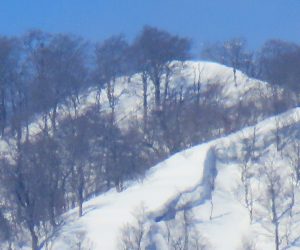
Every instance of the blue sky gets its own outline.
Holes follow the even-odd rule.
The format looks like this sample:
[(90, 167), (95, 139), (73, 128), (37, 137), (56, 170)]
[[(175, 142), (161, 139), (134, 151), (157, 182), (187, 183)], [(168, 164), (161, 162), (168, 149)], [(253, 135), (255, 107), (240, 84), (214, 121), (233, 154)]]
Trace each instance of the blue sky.
[(19, 35), (29, 29), (36, 28), (51, 32), (63, 32), (74, 33), (85, 37), (93, 41), (101, 40), (113, 34), (123, 33), (131, 40), (144, 24), (160, 27), (174, 33), (192, 38), (197, 48), (204, 42), (209, 42), (242, 36), (247, 39), (250, 47), (257, 48), (268, 38), (279, 38), (296, 42), (300, 42), (300, 0), (0, 0), (0, 35)]

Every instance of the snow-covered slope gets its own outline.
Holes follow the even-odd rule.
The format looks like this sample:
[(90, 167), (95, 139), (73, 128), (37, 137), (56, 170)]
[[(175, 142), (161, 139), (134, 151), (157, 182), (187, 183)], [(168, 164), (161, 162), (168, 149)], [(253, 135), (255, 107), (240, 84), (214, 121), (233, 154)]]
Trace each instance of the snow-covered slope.
[[(88, 201), (84, 204), (84, 216), (78, 219), (76, 208), (65, 215), (65, 223), (51, 243), (54, 250), (84, 248), (82, 249), (108, 250), (119, 249), (122, 240), (122, 228), (129, 222), (129, 229), (143, 213), (144, 238), (142, 244), (142, 249), (180, 249), (173, 246), (183, 240), (179, 236), (183, 234), (182, 223), (188, 223), (192, 229), (191, 237), (198, 239), (209, 249), (224, 250), (245, 249), (269, 249), (274, 249), (273, 243), (272, 222), (268, 218), (270, 214), (264, 201), (269, 202), (265, 197), (268, 187), (264, 182), (266, 178), (263, 168), (271, 159), (276, 160), (276, 166), (287, 180), (292, 173), (291, 169), (282, 167), (289, 164), (285, 153), (276, 149), (274, 145), (279, 143), (276, 131), (291, 126), (294, 133), (297, 129), (295, 127), (300, 120), (300, 109), (294, 109), (278, 117), (270, 118), (255, 126), (225, 137), (188, 149), (173, 156), (149, 170), (145, 179), (139, 183), (127, 183), (127, 189), (121, 193), (112, 190), (100, 196)], [(248, 77), (237, 70), (234, 78), (233, 69), (216, 63), (188, 61), (182, 64), (174, 62), (179, 65), (170, 80), (170, 90), (190, 89), (197, 88), (199, 83), (201, 93), (215, 85), (220, 91), (215, 98), (225, 106), (233, 106), (241, 102), (253, 101), (251, 105), (263, 105), (263, 98), (267, 98), (271, 94), (268, 84)], [(135, 74), (130, 80), (126, 77), (117, 78), (115, 93), (118, 97), (116, 113), (119, 124), (124, 124), (132, 118), (142, 116), (142, 93), (141, 74)], [(260, 149), (251, 156), (258, 159), (247, 162), (251, 166), (248, 173), (253, 204), (252, 222), (249, 215), (249, 206), (245, 206), (243, 177), (242, 176), (245, 140), (252, 141), (255, 132), (255, 146)], [(91, 89), (80, 96), (79, 114), (96, 103), (98, 91)], [(282, 240), (287, 245), (297, 238), (299, 222), (281, 230), (294, 231)], [(30, 131), (32, 137), (41, 130), (43, 120), (38, 120), (31, 124)], [(63, 120), (70, 110), (62, 104), (58, 114), (58, 120)], [(102, 91), (100, 97), (102, 108), (109, 110), (105, 91)], [(153, 87), (150, 82), (149, 99), (153, 98)], [(288, 135), (280, 135), (282, 141), (289, 141)], [(298, 200), (298, 183), (295, 183), (295, 196)], [(296, 213), (300, 207), (296, 201), (294, 206)], [(187, 249), (199, 249), (192, 245)], [(252, 238), (260, 240), (252, 243)], [(162, 82), (162, 93), (165, 86)], [(287, 225), (286, 220), (281, 223)], [(259, 152), (263, 153), (258, 157)]]
[[(180, 193), (193, 188), (201, 181), (203, 172), (203, 167), (209, 144), (187, 150), (174, 156), (153, 168), (149, 171), (145, 180), (141, 183), (136, 183), (121, 193), (112, 190), (107, 193), (87, 202), (84, 208), (85, 214), (81, 219), (66, 225), (64, 229), (66, 232), (61, 239), (66, 242), (64, 237), (73, 237), (76, 231), (87, 231), (87, 238), (91, 240), (95, 249), (115, 249), (120, 228), (126, 223), (132, 221), (132, 214), (142, 203), (146, 207), (148, 212), (153, 212), (160, 211), (163, 207), (165, 203), (173, 199)], [(68, 249), (65, 245), (61, 246), (58, 242), (56, 249)]]
[[(85, 245), (86, 249), (107, 250), (119, 249), (122, 228), (127, 223), (133, 224), (139, 211), (144, 211), (146, 220), (145, 225), (145, 233), (148, 239), (143, 242), (142, 249), (175, 249), (170, 247), (170, 225), (176, 226), (187, 211), (192, 214), (191, 221), (199, 239), (206, 245), (207, 249), (223, 250), (246, 249), (275, 249), (274, 244), (273, 224), (270, 216), (268, 191), (270, 190), (266, 173), (262, 171), (266, 165), (278, 171), (287, 181), (293, 171), (288, 166), (288, 162), (283, 150), (277, 151), (275, 145), (278, 138), (276, 131), (290, 129), (289, 135), (298, 136), (300, 117), (300, 108), (287, 112), (277, 117), (270, 118), (253, 127), (246, 128), (241, 131), (196, 147), (180, 152), (154, 167), (148, 172), (144, 181), (140, 183), (131, 183), (124, 192), (119, 193), (114, 190), (93, 199), (84, 204), (84, 215), (81, 219), (76, 218), (76, 209), (66, 215), (66, 223), (55, 240), (53, 246), (54, 250), (73, 249), (79, 245)], [(295, 182), (294, 202), (292, 211), (295, 217), (283, 215), (284, 219), (280, 223), (281, 245), (289, 245), (290, 249), (300, 249), (296, 239), (299, 232), (298, 210), (300, 209), (298, 184)], [(253, 141), (255, 136), (255, 145), (259, 150), (253, 150), (253, 154), (261, 153), (258, 160), (251, 161), (249, 180), (252, 193), (253, 217), (250, 221), (249, 210), (244, 203), (244, 185), (241, 179), (243, 164), (242, 157), (245, 140)], [(281, 142), (288, 140), (282, 131)], [(287, 183), (294, 182), (292, 177)], [(189, 249), (197, 249), (190, 245)], [(272, 166), (268, 165), (272, 160)], [(285, 203), (284, 199), (280, 202)]]
[[(241, 99), (246, 100), (257, 100), (256, 105), (260, 105), (263, 97), (267, 97), (270, 93), (267, 83), (251, 78), (239, 71), (236, 72), (236, 79), (234, 79), (233, 69), (229, 67), (216, 63), (203, 61), (188, 61), (183, 63), (179, 62), (174, 62), (174, 68), (176, 68), (170, 78), (169, 91), (182, 89), (185, 90), (195, 88), (198, 83), (200, 84), (200, 91), (202, 93), (210, 87), (215, 86), (221, 93), (217, 92), (217, 97), (219, 102), (229, 106), (237, 104)], [(124, 76), (117, 79), (115, 88), (116, 104), (116, 116), (119, 123), (125, 124), (134, 117), (141, 117), (143, 113), (143, 87), (141, 74), (136, 74), (131, 77)], [(79, 100), (78, 108), (77, 112), (82, 113), (88, 108), (97, 103), (100, 99), (102, 110), (110, 110), (107, 97), (105, 90), (102, 90), (99, 97), (99, 93), (96, 89), (92, 88), (80, 95)], [(33, 136), (39, 132), (44, 125), (44, 121), (41, 117), (30, 125), (30, 131)], [(68, 108), (64, 103), (59, 107), (58, 120), (62, 120), (66, 116), (72, 114), (73, 111)], [(154, 87), (150, 80), (149, 85), (148, 101), (154, 97)], [(164, 78), (161, 85), (162, 94), (164, 90)], [(48, 126), (51, 127), (50, 120)]]
[[(247, 99), (258, 100), (270, 94), (267, 83), (251, 78), (239, 71), (236, 72), (236, 79), (234, 79), (233, 68), (216, 63), (203, 61), (187, 61), (183, 63), (179, 62), (174, 62), (174, 73), (170, 76), (169, 91), (176, 89), (178, 90), (182, 88), (184, 90), (195, 88), (198, 83), (200, 84), (200, 92), (204, 92), (208, 88), (214, 86), (218, 87), (220, 93), (217, 92), (218, 98), (220, 102), (226, 105), (232, 105), (236, 104), (242, 99)], [(116, 112), (117, 117), (119, 121), (127, 120), (134, 116), (138, 117), (142, 116), (143, 87), (142, 83), (141, 74), (136, 74), (130, 78), (126, 77), (118, 78), (116, 83), (115, 94), (118, 98)], [(89, 91), (86, 96), (87, 98), (83, 100), (83, 106), (88, 106), (95, 103), (97, 93), (94, 91)], [(106, 92), (104, 90), (101, 94), (101, 100), (104, 101), (104, 108), (108, 109)], [(153, 84), (149, 80), (149, 86), (150, 90), (148, 94), (148, 99), (153, 98), (154, 94)], [(165, 85), (164, 86), (164, 78), (161, 84), (161, 92), (163, 93)]]

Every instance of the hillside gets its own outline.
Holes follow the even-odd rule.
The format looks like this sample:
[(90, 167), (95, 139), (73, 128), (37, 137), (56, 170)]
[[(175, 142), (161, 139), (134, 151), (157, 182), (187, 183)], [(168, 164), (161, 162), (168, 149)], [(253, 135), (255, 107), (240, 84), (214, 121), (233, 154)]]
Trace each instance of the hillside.
[(300, 250), (300, 44), (296, 34), (300, 5), (269, 3), (250, 1), (221, 2), (196, 0), (184, 1), (123, 0), (119, 1), (23, 1), (11, 0), (1, 5), (0, 40), (0, 250)]
[[(300, 225), (298, 213), (300, 206), (298, 182), (293, 179), (293, 169), (290, 165), (287, 154), (292, 152), (286, 144), (278, 153), (275, 144), (274, 134), (279, 120), (281, 142), (291, 142), (291, 135), (295, 140), (299, 138), (300, 109), (294, 109), (280, 116), (268, 119), (252, 127), (246, 128), (234, 134), (192, 148), (179, 153), (162, 162), (147, 172), (145, 180), (141, 183), (130, 183), (128, 188), (122, 194), (112, 190), (85, 203), (84, 207), (85, 215), (80, 219), (74, 219), (74, 212), (70, 211), (67, 216), (67, 222), (61, 233), (55, 241), (54, 249), (74, 249), (70, 244), (84, 243), (87, 249), (117, 249), (121, 236), (121, 229), (127, 223), (134, 225), (136, 216), (142, 211), (141, 206), (145, 209), (144, 235), (142, 249), (168, 249), (167, 232), (167, 225), (173, 225), (172, 237), (179, 237), (182, 213), (192, 214), (192, 220), (189, 222), (199, 235), (200, 243), (206, 245), (207, 249), (225, 250), (234, 249), (274, 249), (273, 223), (269, 218), (272, 214), (267, 205), (269, 197), (268, 193), (269, 187), (263, 172), (264, 167), (272, 168), (278, 174), (273, 177), (279, 182), (279, 177), (283, 177), (281, 189), (277, 191), (278, 201), (282, 199), (280, 191), (284, 193), (286, 198), (280, 201), (280, 206), (287, 202), (289, 196), (287, 192), (291, 192), (289, 185), (294, 184), (294, 203), (292, 207), (293, 216), (285, 214), (280, 219), (280, 234), (282, 238), (282, 245), (288, 245), (283, 236), (290, 237), (288, 249), (299, 249), (299, 239), (292, 241), (297, 238)], [(257, 159), (249, 160), (249, 170), (252, 174), (249, 180), (251, 184), (253, 207), (252, 223), (250, 221), (249, 212), (243, 201), (244, 184), (241, 180), (242, 171), (244, 162), (241, 156), (245, 153), (245, 140), (253, 141), (253, 133), (255, 127), (255, 140), (253, 154), (262, 153)], [(191, 245), (189, 249), (197, 249)]]
[[(183, 92), (188, 90), (196, 92), (199, 84), (199, 92), (203, 94), (212, 87), (216, 92), (214, 98), (218, 98), (218, 101), (228, 106), (236, 105), (243, 98), (245, 102), (256, 101), (259, 103), (265, 101), (260, 98), (269, 98), (271, 94), (267, 83), (249, 77), (237, 69), (235, 81), (234, 78), (233, 69), (218, 63), (202, 61), (188, 61), (184, 62), (173, 62), (174, 71), (169, 80), (168, 91), (172, 93), (172, 91), (180, 91), (181, 87)], [(116, 106), (115, 108), (118, 121), (127, 121), (135, 117), (141, 118), (143, 105), (142, 100), (143, 92), (142, 75), (138, 73), (130, 77), (126, 76), (117, 78), (115, 85)], [(90, 107), (95, 105), (99, 98), (102, 108), (108, 112), (110, 108), (109, 105), (106, 91), (102, 90), (99, 95), (98, 89), (91, 88), (80, 94), (78, 102), (78, 112), (83, 113)], [(58, 114), (58, 120), (62, 120), (71, 112), (68, 106), (60, 104)], [(31, 124), (31, 132), (34, 136), (44, 125), (43, 119), (39, 119)], [(150, 102), (154, 97), (154, 89), (152, 84), (148, 84), (150, 89), (147, 97)], [(161, 92), (165, 91), (165, 85), (161, 84)], [(48, 125), (51, 126), (50, 120)]]
[[(57, 107), (56, 122), (51, 121), (52, 111), (43, 116), (39, 116), (24, 130), (23, 137), (1, 140), (2, 168), (5, 185), (1, 195), (14, 198), (6, 203), (8, 208), (3, 213), (5, 231), (11, 212), (18, 218), (20, 209), (24, 220), (28, 224), (21, 224), (15, 242), (15, 248), (27, 249), (30, 241), (38, 249), (108, 249), (138, 249), (136, 235), (140, 235), (139, 243), (143, 249), (242, 249), (243, 245), (254, 246), (249, 236), (268, 232), (269, 236), (260, 241), (257, 250), (272, 245), (272, 226), (269, 221), (261, 224), (262, 216), (268, 214), (267, 206), (255, 194), (265, 194), (264, 180), (266, 164), (273, 166), (268, 159), (273, 158), (283, 165), (289, 165), (288, 180), (291, 185), (284, 189), (285, 194), (298, 187), (297, 138), (298, 109), (292, 110), (280, 116), (261, 120), (294, 106), (293, 96), (285, 96), (284, 90), (247, 76), (241, 72), (216, 63), (200, 61), (187, 61), (183, 63), (175, 61), (170, 64), (172, 74), (161, 77), (161, 107), (156, 107), (154, 83), (148, 78), (147, 107), (148, 114), (145, 120), (143, 74), (116, 78), (114, 83), (113, 106), (106, 89), (90, 88), (79, 95), (74, 107), (68, 98)], [(281, 244), (295, 245), (298, 239), (293, 233), (285, 233)], [(291, 216), (293, 209), (298, 209), (296, 202), (297, 192), (292, 192), (291, 208), (286, 209)], [(287, 225), (286, 211), (280, 224)], [(222, 237), (224, 229), (227, 233), (226, 238)], [(294, 223), (290, 228), (284, 230), (294, 230)], [(288, 219), (293, 222), (294, 217)], [(14, 204), (19, 204), (17, 209)]]
[[(213, 99), (217, 97), (217, 101), (224, 105), (231, 106), (237, 105), (239, 101), (243, 99), (246, 103), (252, 101), (259, 102), (255, 105), (260, 105), (266, 100), (262, 99), (271, 97), (271, 91), (268, 87), (267, 83), (251, 78), (239, 71), (236, 72), (236, 80), (234, 80), (233, 68), (216, 63), (203, 61), (187, 61), (185, 62), (173, 62), (172, 65), (174, 71), (168, 80), (168, 93), (183, 91), (183, 95), (193, 94), (191, 92), (197, 92), (199, 87), (199, 93), (203, 95), (211, 90), (215, 91), (214, 96), (209, 96)], [(116, 114), (119, 121), (129, 120), (133, 117), (142, 117), (142, 111), (143, 105), (142, 101), (143, 93), (142, 74), (136, 74), (131, 77), (121, 77), (116, 80), (115, 94), (117, 98), (116, 107)], [(97, 95), (97, 91), (91, 89), (81, 96), (81, 108), (87, 107), (96, 103)], [(106, 91), (102, 91), (100, 97), (104, 103), (102, 108), (109, 110), (107, 95)], [(149, 85), (150, 90), (147, 97), (150, 102), (154, 97), (154, 89), (152, 84)], [(161, 92), (164, 93), (166, 86), (166, 80), (164, 76)]]

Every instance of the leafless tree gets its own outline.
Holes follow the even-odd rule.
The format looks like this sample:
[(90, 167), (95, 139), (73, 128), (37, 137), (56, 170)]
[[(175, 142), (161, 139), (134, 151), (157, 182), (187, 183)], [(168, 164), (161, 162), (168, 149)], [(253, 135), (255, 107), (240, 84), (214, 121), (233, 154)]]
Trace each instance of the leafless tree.
[(292, 139), (292, 140), (285, 149), (286, 149), (286, 153), (285, 154), (289, 160), (295, 177), (296, 183), (298, 184), (300, 180), (300, 143), (299, 139), (295, 138)]
[(64, 141), (60, 142), (65, 153), (63, 161), (65, 165), (66, 170), (65, 171), (66, 177), (70, 178), (69, 183), (74, 193), (75, 191), (77, 204), (79, 208), (79, 216), (83, 216), (83, 204), (85, 197), (87, 185), (89, 178), (90, 178), (91, 166), (89, 162), (90, 149), (89, 140), (90, 138), (88, 121), (85, 116), (80, 116), (80, 117), (73, 119), (72, 118), (66, 119), (61, 123), (61, 128), (57, 135)]
[[(32, 90), (31, 100), (36, 112), (42, 113), (44, 117), (45, 123), (44, 127), (47, 129), (48, 123), (47, 121), (49, 116), (53, 132), (56, 128), (57, 118), (57, 112), (60, 104), (66, 103), (66, 100), (70, 99), (75, 111), (78, 104), (78, 96), (82, 88), (85, 84), (86, 76), (85, 56), (86, 48), (86, 43), (80, 38), (68, 35), (52, 35), (47, 36), (39, 34), (32, 37), (31, 35), (27, 46), (31, 48), (28, 53), (28, 61), (31, 66), (31, 72), (33, 72), (32, 81)], [(31, 45), (37, 43), (35, 46)]]
[(193, 212), (189, 210), (184, 209), (180, 215), (173, 221), (166, 222), (167, 234), (166, 240), (169, 246), (169, 249), (176, 250), (187, 250), (191, 249), (200, 250), (205, 250), (209, 249), (209, 244), (205, 238), (199, 233), (195, 227), (195, 220)]
[(8, 110), (9, 104), (10, 84), (15, 82), (17, 77), (19, 62), (20, 53), (18, 53), (18, 41), (15, 39), (4, 37), (0, 37), (0, 76), (1, 74), (0, 81), (0, 124), (2, 135), (3, 135), (7, 120)]
[[(262, 201), (262, 205), (265, 207), (268, 214), (269, 221), (273, 227), (271, 231), (274, 238), (275, 249), (278, 250), (283, 246), (284, 242), (283, 243), (284, 236), (282, 232), (282, 228), (284, 227), (286, 218), (291, 215), (292, 210), (295, 202), (294, 197), (294, 192), (293, 183), (290, 182), (291, 179), (287, 176), (283, 176), (281, 172), (279, 167), (275, 165), (274, 158), (264, 164), (261, 169), (261, 175), (263, 176), (266, 187), (264, 199)], [(270, 228), (265, 224), (265, 228), (269, 230)]]
[(121, 238), (119, 244), (119, 248), (122, 250), (140, 250), (144, 249), (146, 234), (146, 221), (147, 223), (146, 207), (142, 204), (135, 214), (133, 214), (134, 218), (134, 222), (130, 224), (126, 224), (121, 231)]
[(241, 168), (242, 166), (241, 175), (241, 181), (243, 185), (244, 193), (244, 201), (245, 205), (249, 212), (250, 221), (252, 222), (253, 220), (253, 214), (254, 200), (251, 183), (251, 178), (254, 176), (253, 171), (251, 171), (252, 164), (257, 160), (257, 152), (258, 152), (256, 144), (257, 137), (256, 132), (256, 126), (254, 126), (252, 132), (250, 136), (246, 136), (242, 139), (242, 143)]
[(189, 54), (190, 47), (190, 43), (188, 39), (174, 36), (167, 32), (153, 27), (145, 26), (142, 31), (136, 39), (135, 43), (137, 48), (139, 48), (139, 52), (145, 63), (143, 67), (143, 71), (146, 72), (149, 77), (154, 85), (155, 89), (155, 101), (156, 109), (160, 111), (161, 99), (161, 85), (163, 76), (167, 76), (166, 78), (167, 80), (172, 71), (171, 62), (175, 60), (184, 60), (188, 58)]
[(128, 49), (128, 45), (126, 41), (123, 36), (119, 35), (120, 36), (114, 36), (97, 45), (95, 52), (96, 58), (96, 70), (97, 82), (106, 89), (107, 99), (111, 110), (112, 122), (115, 123), (115, 110), (117, 102), (117, 96), (115, 90), (116, 81), (117, 77), (121, 76), (125, 71), (125, 64), (127, 59)]
[(299, 86), (298, 82), (300, 77), (298, 69), (300, 62), (300, 47), (298, 44), (287, 42), (280, 40), (268, 40), (264, 45), (259, 55), (259, 66), (261, 69), (261, 77), (266, 80), (272, 84), (280, 85), (291, 89), (299, 94)]
[(246, 46), (246, 40), (242, 38), (234, 38), (221, 43), (209, 44), (205, 46), (202, 52), (202, 56), (207, 59), (215, 61), (229, 66), (233, 68), (233, 73), (235, 85), (237, 84), (236, 74), (236, 70), (241, 70), (248, 74), (253, 75), (253, 53), (247, 51)]

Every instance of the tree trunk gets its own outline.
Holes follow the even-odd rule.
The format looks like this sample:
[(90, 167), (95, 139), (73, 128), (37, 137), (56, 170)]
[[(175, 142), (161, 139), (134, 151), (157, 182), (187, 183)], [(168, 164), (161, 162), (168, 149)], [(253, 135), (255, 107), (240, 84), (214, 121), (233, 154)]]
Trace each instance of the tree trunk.
[(1, 128), (1, 132), (2, 136), (4, 136), (4, 132), (6, 124), (6, 110), (5, 103), (4, 90), (1, 91), (1, 95), (0, 112), (0, 116)]
[(79, 212), (78, 214), (80, 218), (81, 216), (82, 218), (83, 212), (83, 203), (82, 199), (79, 199), (79, 205), (78, 203), (79, 209), (78, 213)]
[(55, 214), (55, 207), (54, 203), (55, 197), (53, 193), (52, 192), (49, 202), (49, 209), (50, 223), (54, 228), (58, 226), (57, 225), (55, 218), (56, 217)]
[(84, 189), (84, 176), (82, 167), (80, 165), (78, 173), (79, 177), (78, 192), (78, 199), (79, 213), (79, 217), (82, 217), (83, 213), (83, 205), (84, 199), (83, 195)]
[(189, 222), (187, 217), (187, 213), (185, 209), (183, 213), (184, 219), (184, 248), (182, 249), (186, 250), (189, 250)]
[(79, 214), (78, 213), (79, 217), (82, 217), (83, 213), (83, 183), (80, 179), (80, 183), (78, 189), (78, 198)]
[(115, 79), (108, 81), (107, 86), (107, 96), (110, 108), (111, 108), (111, 124), (113, 125), (115, 122), (115, 107), (116, 103), (115, 91)]
[(49, 114), (45, 113), (43, 115), (44, 128), (43, 129), (44, 134), (47, 135), (49, 134), (48, 123), (48, 115)]
[(156, 85), (155, 86), (155, 102), (156, 110), (160, 110), (160, 87)]
[(145, 132), (147, 128), (148, 112), (148, 106), (147, 97), (148, 85), (148, 81), (146, 73), (144, 73), (142, 74), (143, 90), (143, 120), (144, 126), (144, 130)]
[(34, 230), (34, 227), (31, 222), (30, 222), (28, 226), (29, 226), (30, 235), (31, 235), (32, 246), (32, 250), (39, 250), (38, 243), (38, 238)]
[(275, 202), (276, 196), (275, 190), (271, 186), (271, 200), (272, 218), (272, 224), (273, 222), (275, 229), (274, 227), (275, 239), (275, 249), (278, 250), (279, 250), (279, 243), (280, 245), (279, 238), (279, 224), (277, 212), (276, 205), (276, 200)]
[(235, 87), (237, 87), (237, 80), (236, 73), (236, 69), (234, 66), (233, 71), (234, 79)]
[(155, 89), (155, 104), (157, 112), (159, 109), (160, 111), (160, 103), (161, 105), (160, 98), (160, 81), (159, 77), (155, 77), (154, 81)]
[(276, 223), (275, 228), (275, 246), (276, 250), (279, 250), (279, 232), (278, 223)]
[(57, 110), (57, 104), (55, 104), (53, 108), (52, 117), (51, 115), (51, 120), (52, 130), (54, 134), (56, 130), (56, 124)]
[(165, 110), (166, 102), (168, 97), (169, 91), (169, 84), (170, 78), (169, 80), (171, 72), (169, 68), (167, 70), (166, 76), (164, 90), (163, 103), (163, 107)]

